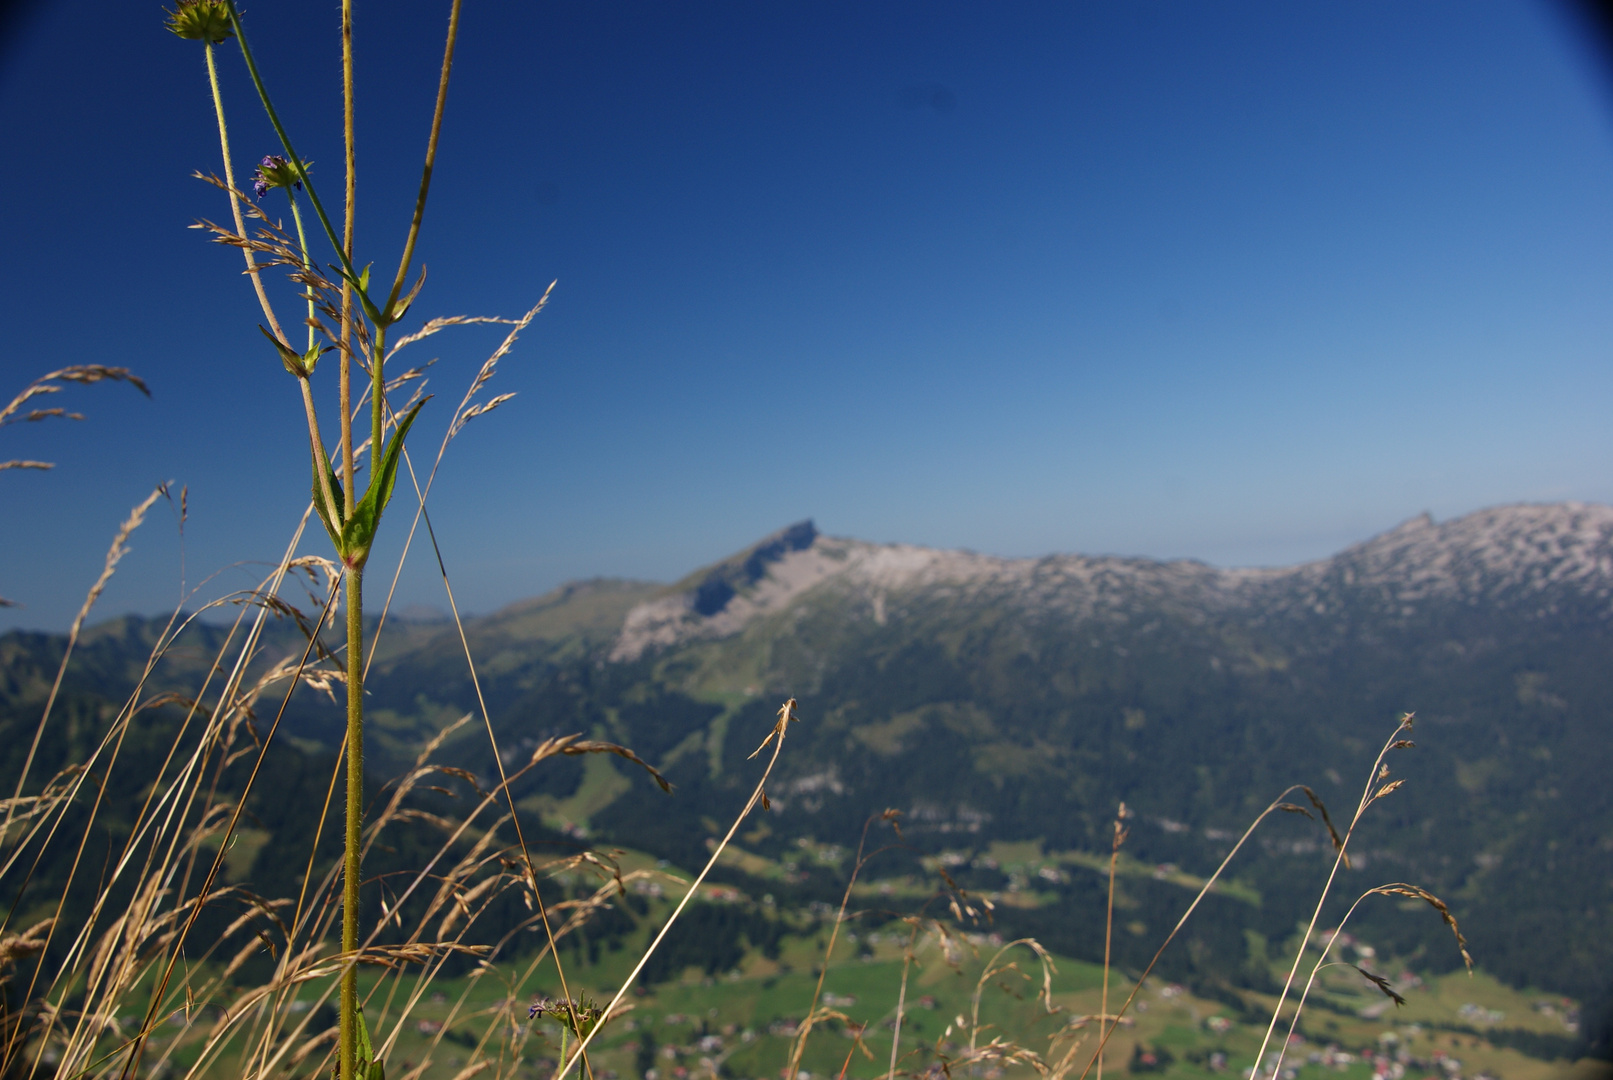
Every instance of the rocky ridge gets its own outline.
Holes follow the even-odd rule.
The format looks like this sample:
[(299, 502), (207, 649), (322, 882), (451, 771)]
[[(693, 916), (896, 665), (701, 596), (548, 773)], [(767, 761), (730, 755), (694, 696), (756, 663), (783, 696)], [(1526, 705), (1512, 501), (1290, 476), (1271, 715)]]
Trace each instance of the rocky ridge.
[(959, 598), (1005, 600), (1039, 614), (1082, 620), (1142, 606), (1183, 612), (1258, 611), (1267, 615), (1326, 615), (1349, 599), (1407, 617), (1429, 602), (1483, 603), (1547, 615), (1568, 595), (1592, 603), (1605, 618), (1613, 592), (1613, 507), (1570, 502), (1498, 506), (1439, 523), (1426, 513), (1330, 558), (1286, 568), (1217, 568), (1197, 561), (1074, 555), (1014, 559), (903, 544), (880, 544), (821, 535), (810, 520), (794, 524), (631, 609), (609, 654), (612, 660), (630, 660), (691, 641), (730, 637), (765, 615), (781, 611), (807, 594), (830, 585), (851, 591), (866, 601), (876, 622), (885, 622), (892, 597), (919, 592)]

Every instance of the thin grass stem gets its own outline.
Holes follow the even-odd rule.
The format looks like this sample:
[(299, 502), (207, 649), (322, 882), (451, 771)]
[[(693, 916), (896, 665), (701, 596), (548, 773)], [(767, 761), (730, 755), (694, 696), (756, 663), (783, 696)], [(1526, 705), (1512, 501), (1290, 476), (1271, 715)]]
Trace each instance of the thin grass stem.
[[(1108, 996), (1109, 988), (1116, 868), (1118, 854), (1125, 837), (1122, 820), (1126, 814), (1125, 805), (1121, 803), (1118, 815), (1114, 822), (1111, 853), (1108, 870), (1105, 940), (1099, 1020), (1100, 1037), (1104, 1035), (1106, 1025), (1111, 1023), (1108, 1008)], [(1102, 1080), (1104, 1063), (1101, 1046), (1097, 1058), (1097, 1079)]]
[[(341, 952), (350, 958), (357, 950), (358, 930), (364, 758), (363, 753), (363, 680), (362, 567), (349, 565), (344, 575), (346, 592), (347, 692), (345, 836), (343, 875)], [(357, 984), (357, 969), (350, 964), (342, 974), (339, 1011), (339, 1056), (341, 1080), (355, 1079)]]
[(1084, 1080), (1097, 1062), (1119, 1021), (1127, 1012), (1160, 958), (1205, 897), (1214, 887), (1224, 871), (1258, 827), (1272, 814), (1287, 806), (1284, 800), (1294, 791), (1303, 789), (1303, 785), (1295, 784), (1286, 789), (1254, 819), (1195, 896), (1140, 975), (1121, 1007), (1115, 1014), (1115, 1023), (1104, 1032), (1097, 1047), (1080, 1075), (1079, 1080)]
[(273, 105), (258, 69), (233, 0), (226, 0), (231, 25), (255, 88), (288, 159), (303, 182), (320, 223), (340, 260), (345, 274), (355, 281), (359, 278), (343, 245), (339, 242), (302, 159), (295, 151)]
[[(345, 165), (343, 247), (343, 258), (350, 266), (353, 253), (356, 205), (356, 150), (354, 114), (355, 108), (352, 27), (352, 0), (342, 0), (341, 17), (344, 161)], [(339, 372), (339, 406), (342, 419), (341, 432), (341, 467), (345, 494), (344, 509), (346, 517), (352, 515), (356, 502), (354, 483), (355, 469), (351, 422), (351, 354), (352, 284), (345, 277), (342, 282)]]
[[(546, 905), (539, 888), (506, 773), (462, 620), (430, 518), (425, 509), (425, 498), (405, 447), (404, 457), (416, 492), (420, 515), (424, 522), (437, 561), (452, 615), (476, 695), (500, 778), (500, 783), (509, 804), (511, 819), (522, 855), (522, 863), (531, 891), (537, 904), (573, 1027), (580, 1028), (576, 1013), (576, 1002), (569, 990), (555, 940)], [(578, 1046), (578, 1054), (582, 1053), (585, 1042)]]
[(164, 491), (160, 485), (142, 503), (135, 507), (117, 532), (105, 558), (102, 571), (88, 593), (70, 628), (67, 643), (38, 725), (35, 731), (3, 823), (0, 827), (0, 841), (8, 836), (14, 813), (36, 756), (41, 737), (57, 700), (65, 673), (85, 620), (111, 578), (127, 549), (128, 538), (143, 523), (146, 513)]
[[(288, 188), (287, 193), (305, 267), (311, 274), (317, 270), (308, 245), (301, 213), (293, 190)], [(311, 352), (316, 344), (316, 306), (314, 293), (311, 289), (307, 296), (307, 350)]]
[[(226, 184), (237, 234), (244, 238), (247, 234), (240, 205), (240, 196), (234, 179), (232, 156), (230, 151), (227, 127), (215, 62), (213, 44), (204, 40), (206, 62), (220, 138)], [(285, 338), (264, 287), (254, 254), (250, 247), (242, 247), (247, 270), (264, 315), (277, 338)]]
[(763, 773), (750, 797), (729, 829), (661, 929), (637, 962), (602, 1013), (599, 1021), (581, 1041), (573, 1058), (564, 1062), (553, 1080), (565, 1080), (577, 1058), (582, 1055), (591, 1041), (606, 1025), (615, 1009), (717, 862), (744, 820), (764, 795), (765, 785), (779, 757), (787, 732), (788, 723), (796, 718), (794, 714), (795, 699), (791, 697), (779, 711), (779, 718), (772, 732), (758, 749), (758, 754), (769, 742), (773, 742), (773, 752)]
[(1356, 811), (1337, 849), (1328, 877), (1300, 943), (1255, 1060), (1254, 1070), (1257, 1075), (1297, 972), (1340, 867), (1346, 862), (1348, 845), (1356, 827), (1370, 802), (1374, 783), (1384, 759), (1404, 731), (1411, 727), (1412, 715), (1406, 714), (1402, 719), (1375, 759)]
[(898, 1051), (905, 1012), (905, 1002), (910, 969), (914, 960), (914, 951), (920, 924), (914, 920), (908, 945), (904, 951), (902, 972), (896, 1009), (889, 1066), (886, 1080), (893, 1080), (898, 1058)]
[(461, 0), (452, 0), (447, 37), (432, 121), (419, 190), (404, 250), (394, 282), (383, 310), (389, 321), (394, 317), (393, 309), (402, 292), (414, 254), (432, 177), (456, 44), (461, 5)]
[(175, 963), (181, 954), (184, 942), (202, 909), (228, 849), (229, 838), (233, 833), (293, 692), (298, 684), (302, 670), (314, 648), (319, 630), (328, 618), (338, 596), (338, 587), (334, 582), (314, 634), (310, 637), (275, 718), (263, 740), (260, 751), (236, 804), (202, 889), (193, 905), (184, 927), (173, 944), (170, 958), (157, 988), (153, 991), (151, 1004), (120, 1075), (125, 1080), (138, 1070), (140, 1057), (155, 1020), (160, 1000), (171, 978)]
[(818, 1006), (840, 926), (845, 920), (845, 915), (856, 880), (861, 870), (871, 858), (889, 849), (889, 846), (879, 848), (874, 852), (864, 855), (868, 829), (878, 820), (892, 820), (897, 812), (888, 810), (883, 813), (870, 816), (864, 824), (853, 868), (836, 915), (807, 1014), (800, 1027), (786, 1071), (786, 1080), (796, 1080), (807, 1039), (815, 1023)]

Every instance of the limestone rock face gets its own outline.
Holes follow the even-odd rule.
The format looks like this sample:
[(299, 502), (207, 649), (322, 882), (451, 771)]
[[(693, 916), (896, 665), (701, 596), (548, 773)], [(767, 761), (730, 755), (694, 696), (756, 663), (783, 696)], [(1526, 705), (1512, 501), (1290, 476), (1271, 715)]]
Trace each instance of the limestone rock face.
[(797, 523), (686, 579), (630, 610), (609, 655), (613, 661), (631, 660), (694, 640), (723, 638), (740, 632), (759, 618), (782, 611), (808, 594), (832, 588), (884, 624), (896, 601), (922, 596), (1007, 604), (1027, 614), (1081, 620), (1152, 606), (1207, 617), (1237, 609), (1273, 618), (1325, 615), (1347, 604), (1369, 606), (1382, 615), (1409, 616), (1431, 601), (1507, 606), (1542, 615), (1551, 612), (1565, 589), (1582, 601), (1607, 602), (1613, 595), (1613, 507), (1578, 503), (1497, 507), (1438, 524), (1426, 513), (1328, 559), (1282, 569), (1220, 569), (1195, 561), (1073, 555), (1012, 559), (901, 544), (878, 544), (821, 535), (810, 520)]

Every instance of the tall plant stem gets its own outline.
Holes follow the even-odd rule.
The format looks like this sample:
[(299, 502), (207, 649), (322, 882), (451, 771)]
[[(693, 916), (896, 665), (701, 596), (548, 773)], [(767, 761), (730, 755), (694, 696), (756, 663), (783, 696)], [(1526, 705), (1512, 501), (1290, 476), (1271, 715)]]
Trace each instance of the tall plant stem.
[[(237, 187), (235, 183), (227, 129), (212, 44), (206, 41), (205, 56), (218, 125), (225, 175), (235, 227), (238, 235), (245, 238), (246, 230)], [(325, 470), (319, 463), (327, 456), (319, 432), (316, 412), (307, 379), (300, 380), (311, 444), (311, 451), (316, 462), (315, 475), (319, 477), (327, 514), (337, 521), (334, 512), (337, 504)], [(268, 299), (254, 255), (250, 248), (242, 248), (249, 274), (263, 311), (276, 339), (289, 346), (289, 339), (283, 331)], [(312, 261), (309, 255), (300, 215), (293, 197), (291, 204), (305, 263), (311, 267)], [(308, 337), (312, 346), (314, 330), (310, 324)], [(309, 306), (311, 320), (314, 306), (310, 299)]]
[[(362, 757), (355, 764), (354, 751), (362, 755), (363, 685), (362, 568), (347, 569), (347, 647), (348, 675), (347, 788), (342, 947), (344, 954), (357, 948), (359, 864), (362, 798)], [(344, 491), (344, 518), (352, 515), (357, 502), (351, 395), (353, 292), (351, 281), (343, 277), (339, 359), (339, 386), (341, 474)], [(355, 165), (353, 57), (351, 0), (343, 0), (341, 16), (345, 172), (344, 225), (340, 256), (344, 265), (351, 266), (354, 236), (356, 182)], [(355, 965), (344, 972), (340, 996), (338, 1061), (340, 1080), (353, 1080), (355, 1073), (357, 985)]]
[[(347, 787), (342, 952), (349, 953), (357, 947), (362, 795), (362, 756), (355, 761), (354, 753), (362, 754), (363, 684), (362, 568), (347, 569), (347, 724)], [(351, 396), (353, 289), (351, 281), (344, 276), (342, 288), (339, 363), (340, 462), (345, 518), (352, 516), (357, 502)], [(339, 253), (343, 264), (351, 267), (354, 237), (356, 183), (351, 0), (343, 0), (341, 14), (345, 170), (343, 238)], [(356, 965), (344, 971), (340, 997), (338, 1063), (340, 1080), (355, 1080), (356, 1039), (354, 1025), (357, 1003)]]
[(356, 965), (352, 959), (358, 944), (360, 864), (363, 799), (363, 669), (362, 567), (349, 567), (346, 572), (347, 634), (347, 745), (346, 826), (343, 883), (342, 951), (347, 960), (341, 983), (339, 1018), (339, 1055), (341, 1080), (355, 1080), (357, 992)]
[(319, 494), (323, 498), (325, 511), (332, 521), (340, 520), (336, 517), (337, 504), (336, 496), (331, 487), (328, 464), (328, 456), (323, 444), (318, 425), (317, 410), (313, 399), (309, 378), (299, 375), (298, 380), (304, 404), (310, 439), (314, 473), (319, 482)]
[[(357, 974), (352, 958), (358, 947), (363, 813), (363, 716), (364, 648), (362, 614), (362, 560), (346, 567), (347, 603), (347, 749), (346, 822), (343, 881), (342, 951), (349, 961), (343, 973), (340, 997), (339, 1058), (340, 1080), (361, 1080), (356, 1064)], [(383, 363), (385, 352), (385, 327), (377, 326), (374, 333), (371, 455), (373, 482), (383, 443), (385, 408)], [(347, 432), (351, 430), (351, 414), (343, 413)]]
[(372, 389), (371, 393), (372, 419), (371, 441), (369, 453), (372, 465), (371, 478), (373, 483), (375, 476), (375, 466), (381, 459), (385, 445), (384, 439), (386, 414), (384, 367), (386, 336), (386, 326), (377, 325), (374, 329), (373, 340), (373, 352), (371, 360)]
[[(344, 114), (345, 197), (344, 208), (343, 257), (351, 264), (354, 240), (356, 187), (354, 117), (354, 96), (351, 0), (343, 0), (341, 22)], [(344, 516), (352, 516), (356, 503), (354, 484), (355, 468), (351, 421), (351, 341), (352, 285), (344, 279), (342, 289), (339, 370), (339, 401), (341, 417), (341, 474), (344, 486)]]
[[(332, 490), (327, 465), (328, 453), (319, 430), (316, 407), (313, 398), (309, 379), (305, 376), (298, 376), (309, 428), (315, 475), (319, 481), (326, 516), (333, 521), (345, 520), (338, 512), (338, 493)], [(314, 265), (308, 249), (302, 218), (293, 192), (288, 188), (287, 193), (298, 235), (305, 267), (312, 273)], [(315, 304), (311, 291), (308, 300), (308, 348), (311, 353), (316, 342), (315, 321)]]
[[(305, 268), (311, 272), (315, 270), (314, 262), (308, 246), (303, 222), (294, 193), (288, 188), (287, 194), (296, 228)], [(310, 289), (307, 300), (307, 347), (310, 351), (316, 343), (316, 332), (315, 327), (316, 307), (313, 293)]]
[[(206, 63), (219, 131), (224, 170), (236, 232), (241, 238), (247, 235), (233, 172), (233, 166), (221, 93), (217, 75), (213, 44), (204, 41)], [(277, 337), (284, 337), (264, 288), (254, 254), (250, 248), (242, 248), (248, 273), (267, 321)]]
[(356, 280), (358, 276), (346, 251), (339, 242), (302, 159), (295, 151), (270, 99), (251, 51), (235, 5), (229, 3), (231, 25), (250, 75), (268, 117), (280, 141), (286, 156), (303, 182), (311, 204), (329, 241), (336, 250), (345, 274)]
[[(1099, 1017), (1100, 1040), (1109, 1019), (1108, 997), (1111, 955), (1115, 877), (1119, 846), (1119, 826), (1117, 821), (1115, 842), (1113, 843), (1108, 873), (1108, 886), (1106, 915), (1105, 944)], [(1100, 1048), (1097, 1063), (1097, 1079), (1102, 1080), (1104, 1064), (1103, 1054)]]
[(395, 280), (383, 310), (389, 318), (394, 318), (393, 308), (402, 292), (412, 259), (422, 220), (431, 181), (444, 111), (456, 41), (462, 0), (452, 0), (448, 31), (432, 123), (419, 191), (404, 251)]

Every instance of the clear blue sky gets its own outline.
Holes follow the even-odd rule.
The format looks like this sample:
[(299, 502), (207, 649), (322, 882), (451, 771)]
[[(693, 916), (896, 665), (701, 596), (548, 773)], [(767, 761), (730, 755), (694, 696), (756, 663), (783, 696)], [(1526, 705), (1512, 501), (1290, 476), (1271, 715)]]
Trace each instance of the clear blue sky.
[[(417, 314), (517, 314), (557, 278), (554, 298), (506, 363), (494, 388), (520, 395), (455, 443), (431, 504), (463, 607), (481, 612), (583, 575), (672, 578), (807, 515), (833, 534), (1023, 555), (1080, 550), (1272, 565), (1322, 556), (1428, 509), (1441, 518), (1508, 501), (1613, 500), (1613, 85), (1561, 9), (1534, 3), (496, 4), (467, 0), (437, 179), (421, 245), (430, 274)], [(200, 46), (168, 36), (158, 3), (45, 4), (1, 52), (0, 316), (5, 397), (50, 368), (89, 361), (129, 366), (150, 382), (153, 398), (102, 385), (62, 396), (89, 420), (0, 429), (0, 455), (57, 461), (52, 473), (0, 472), (0, 593), (27, 606), (0, 613), (0, 626), (65, 627), (127, 508), (164, 478), (190, 487), (183, 569), (190, 582), (224, 569), (211, 593), (257, 576), (231, 564), (276, 558), (308, 497), (306, 445), (295, 384), (268, 350), (239, 258), (185, 226), (229, 214), (221, 195), (188, 175), (220, 168)], [(447, 3), (358, 0), (360, 260), (395, 267), (427, 128)], [(334, 2), (257, 2), (245, 17), (273, 93), (330, 198), (339, 189), (339, 78)], [(153, 515), (98, 612), (163, 611), (180, 591), (180, 545), (169, 515)], [(414, 446), (431, 448), (494, 335), (463, 331), (418, 348), (441, 359)], [(220, 49), (238, 169), (276, 148), (234, 50)], [(418, 551), (402, 600), (443, 606), (433, 562)], [(384, 566), (408, 522), (400, 494), (374, 565)]]

